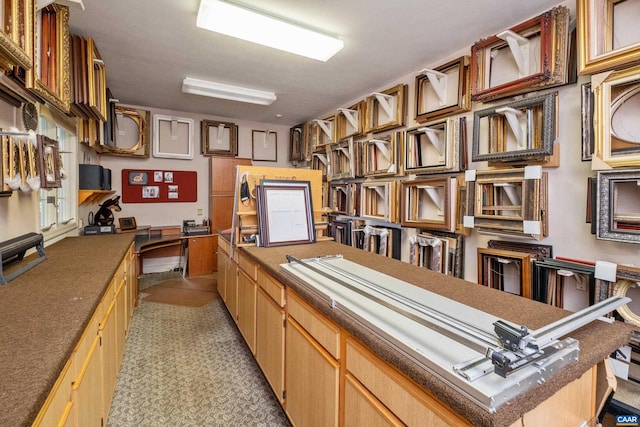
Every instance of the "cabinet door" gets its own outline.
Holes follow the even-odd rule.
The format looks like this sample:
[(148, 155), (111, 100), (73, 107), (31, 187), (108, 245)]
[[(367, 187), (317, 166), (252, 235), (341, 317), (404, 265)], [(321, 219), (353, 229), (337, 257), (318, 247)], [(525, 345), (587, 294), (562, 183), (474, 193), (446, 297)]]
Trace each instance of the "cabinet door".
[(219, 248), (218, 252), (218, 256), (217, 263), (218, 261), (217, 279), (217, 290), (219, 294), (221, 299), (226, 302), (226, 278), (228, 258), (228, 254)]
[(102, 406), (105, 419), (108, 414), (114, 392), (119, 366), (117, 359), (118, 335), (116, 308), (116, 301), (112, 300), (108, 307), (104, 318), (101, 324), (99, 333), (101, 344), (100, 350), (102, 363), (102, 392), (103, 402)]
[(127, 290), (126, 281), (123, 280), (121, 286), (116, 290), (115, 301), (116, 330), (116, 375), (118, 371), (123, 358), (127, 334)]
[(287, 318), (286, 335), (286, 386), (286, 411), (294, 425), (307, 427), (322, 426), (338, 426), (339, 368), (339, 364), (310, 336), (293, 319)]
[(33, 424), (34, 427), (60, 426), (65, 424), (67, 420), (72, 419), (71, 415), (72, 407), (72, 388), (73, 378), (75, 371), (72, 366), (74, 359), (70, 359), (65, 366), (61, 374), (55, 384), (44, 405)]
[(79, 375), (73, 385), (73, 402), (76, 409), (77, 426), (100, 427), (103, 425), (102, 396), (102, 370), (100, 352), (100, 337), (96, 335), (89, 346), (86, 358), (79, 367)]
[(189, 277), (213, 274), (217, 267), (216, 253), (217, 249), (217, 236), (207, 236), (205, 237), (198, 237), (190, 238), (188, 242), (189, 246), (188, 268)]
[(234, 322), (237, 322), (237, 286), (238, 268), (236, 262), (230, 258), (227, 264), (227, 270), (225, 275), (226, 285), (226, 298), (225, 302), (228, 310), (233, 318)]
[(284, 401), (284, 360), (285, 332), (284, 321), (285, 317), (284, 310), (260, 288), (257, 293), (256, 308), (256, 359), (264, 374), (268, 382), (282, 404)]
[(257, 284), (241, 269), (238, 274), (237, 291), (238, 298), (237, 303), (237, 322), (239, 330), (244, 337), (251, 351), (255, 354), (256, 309), (256, 300)]
[(364, 387), (354, 378), (347, 373), (345, 380), (345, 414), (344, 427), (357, 427), (361, 426), (374, 427), (403, 426), (404, 424), (399, 420)]

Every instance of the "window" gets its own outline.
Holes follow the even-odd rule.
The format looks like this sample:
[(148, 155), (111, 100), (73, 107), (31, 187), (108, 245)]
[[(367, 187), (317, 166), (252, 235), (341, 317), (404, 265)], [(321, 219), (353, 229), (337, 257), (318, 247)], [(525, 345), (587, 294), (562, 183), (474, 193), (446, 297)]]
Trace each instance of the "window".
[(41, 116), (39, 123), (39, 133), (58, 141), (62, 165), (62, 173), (61, 188), (47, 189), (40, 190), (39, 211), (40, 230), (48, 241), (75, 229), (77, 225), (77, 196), (75, 172), (77, 168), (76, 143), (76, 136), (64, 128), (59, 126), (47, 117)]

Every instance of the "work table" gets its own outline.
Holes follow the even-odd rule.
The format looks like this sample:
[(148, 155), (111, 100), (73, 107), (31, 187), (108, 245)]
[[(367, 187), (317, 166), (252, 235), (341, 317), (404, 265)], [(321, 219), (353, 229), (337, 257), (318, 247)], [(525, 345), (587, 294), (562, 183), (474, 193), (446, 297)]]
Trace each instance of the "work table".
[(580, 353), (578, 362), (572, 364), (542, 384), (522, 394), (518, 398), (499, 407), (495, 413), (491, 414), (471, 401), (464, 395), (428, 372), (419, 363), (397, 350), (382, 338), (340, 312), (331, 308), (327, 303), (290, 279), (281, 270), (279, 265), (287, 262), (286, 254), (301, 259), (340, 254), (349, 260), (392, 276), (430, 291), (509, 321), (535, 329), (567, 316), (569, 312), (558, 308), (502, 292), (374, 254), (332, 242), (319, 242), (315, 244), (267, 248), (245, 247), (238, 250), (286, 286), (301, 296), (317, 310), (339, 325), (367, 346), (382, 359), (396, 367), (474, 425), (500, 426), (512, 424), (524, 414), (532, 410), (569, 383), (579, 378), (592, 367), (608, 357), (611, 352), (628, 342), (631, 328), (621, 322), (609, 323), (595, 321), (571, 333), (571, 337), (580, 341)]
[(0, 399), (2, 406), (0, 413), (0, 425), (7, 426), (31, 425), (97, 307), (115, 272), (133, 241), (133, 234), (70, 237), (45, 248), (46, 260), (0, 288)]

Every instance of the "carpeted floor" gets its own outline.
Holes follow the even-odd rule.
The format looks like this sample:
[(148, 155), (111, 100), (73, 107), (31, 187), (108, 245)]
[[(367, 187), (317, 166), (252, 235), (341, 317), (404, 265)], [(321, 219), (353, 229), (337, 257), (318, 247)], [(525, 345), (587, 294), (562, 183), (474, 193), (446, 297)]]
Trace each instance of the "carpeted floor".
[[(193, 426), (289, 426), (290, 424), (231, 319), (222, 301), (215, 292), (215, 278), (193, 279), (177, 283), (175, 278), (150, 286), (141, 291), (144, 296), (135, 312), (107, 424), (112, 427)], [(209, 302), (199, 307), (193, 305), (193, 301), (213, 297)], [(150, 295), (156, 295), (163, 303), (151, 302)], [(199, 293), (198, 298), (193, 298), (193, 293)]]

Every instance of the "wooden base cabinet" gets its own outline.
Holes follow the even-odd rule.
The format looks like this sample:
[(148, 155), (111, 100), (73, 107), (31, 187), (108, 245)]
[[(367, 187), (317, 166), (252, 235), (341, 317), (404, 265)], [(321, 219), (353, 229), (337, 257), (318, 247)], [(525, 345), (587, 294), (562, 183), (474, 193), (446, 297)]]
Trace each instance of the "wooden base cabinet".
[(294, 320), (288, 316), (286, 330), (286, 386), (285, 384), (286, 398), (285, 410), (293, 424), (297, 426), (314, 427), (337, 426), (339, 413), (339, 363)]
[(229, 257), (228, 253), (222, 250), (219, 245), (217, 257), (217, 290), (219, 295), (222, 300), (226, 302), (226, 280), (227, 264), (229, 261)]
[(405, 425), (369, 391), (356, 379), (348, 373), (345, 378), (345, 398), (344, 405), (345, 409), (344, 420), (344, 427), (357, 427), (361, 426), (374, 427), (389, 427), (387, 426), (399, 427)]
[(273, 391), (282, 405), (284, 403), (285, 341), (285, 332), (284, 287), (263, 271), (258, 270), (258, 291), (256, 297), (256, 350), (255, 357)]
[(126, 338), (135, 301), (135, 255), (132, 247), (130, 247), (73, 351), (72, 355), (62, 371), (34, 422), (33, 426), (62, 426), (101, 427), (107, 424), (107, 419), (125, 346)]
[(208, 235), (206, 236), (196, 236), (188, 238), (188, 271), (189, 277), (192, 277), (213, 274), (217, 268), (217, 253), (218, 235)]
[(246, 274), (244, 270), (240, 270), (238, 274), (237, 287), (237, 317), (236, 317), (238, 328), (243, 336), (252, 353), (255, 355), (256, 321), (256, 300), (257, 286), (255, 281)]

